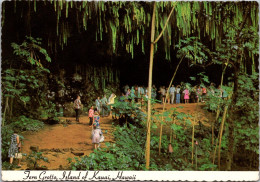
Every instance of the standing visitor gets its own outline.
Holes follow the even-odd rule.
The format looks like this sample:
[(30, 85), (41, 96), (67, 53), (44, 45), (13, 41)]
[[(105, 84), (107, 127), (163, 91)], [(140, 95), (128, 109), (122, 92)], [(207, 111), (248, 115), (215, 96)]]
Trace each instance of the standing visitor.
[(76, 121), (79, 122), (79, 111), (81, 107), (81, 105), (80, 96), (78, 95), (76, 100), (74, 102), (74, 107), (76, 114)]
[(175, 88), (173, 84), (170, 88), (170, 92), (171, 104), (175, 103), (174, 102), (175, 94)]
[(123, 94), (125, 93), (122, 93), (119, 99), (120, 102), (124, 102), (126, 99), (125, 95)]
[(214, 96), (215, 96), (215, 84), (213, 83), (211, 83), (209, 88), (210, 90), (211, 95)]
[(130, 93), (131, 93), (130, 89), (128, 89), (125, 95), (128, 100), (130, 101), (131, 100), (130, 97)]
[(185, 93), (184, 95), (185, 86), (183, 82), (181, 82), (180, 91), (181, 96), (180, 94), (181, 98), (180, 96), (181, 102), (182, 103), (184, 103), (184, 97)]
[(155, 99), (156, 99), (157, 93), (157, 89), (155, 85), (153, 85), (152, 88), (152, 98)]
[(159, 92), (160, 92), (162, 100), (162, 103), (164, 103), (166, 98), (166, 93), (165, 86), (162, 86)]
[(188, 103), (189, 103), (189, 90), (187, 88), (183, 91), (184, 95), (185, 104)]
[(223, 95), (222, 93), (222, 98), (225, 100), (227, 100), (228, 94), (225, 88), (223, 88), (222, 91)]
[(138, 86), (137, 92), (138, 102), (142, 101), (141, 100), (141, 86)]
[(99, 126), (94, 125), (94, 129), (92, 133), (92, 144), (94, 144), (94, 147), (96, 150), (99, 146), (100, 141), (102, 134), (102, 132)]
[(126, 84), (124, 87), (124, 94), (126, 94), (129, 88), (128, 84), (127, 86)]
[(108, 112), (107, 114), (108, 109), (107, 105), (108, 103), (108, 101), (105, 94), (104, 96), (101, 100), (101, 110), (102, 108), (101, 112), (102, 114), (101, 115), (102, 117), (107, 116)]
[(90, 127), (91, 127), (93, 123), (94, 112), (94, 108), (92, 105), (91, 108), (89, 110), (89, 123)]
[(196, 86), (192, 87), (190, 96), (191, 102), (191, 103), (195, 103), (196, 101)]
[(176, 104), (180, 104), (180, 86), (179, 84), (176, 88)]
[[(113, 93), (112, 93), (109, 98), (108, 100), (109, 110), (110, 108), (110, 113), (112, 116), (112, 105), (116, 102), (114, 101), (116, 97), (117, 96)], [(112, 117), (113, 119), (113, 116)]]
[(199, 102), (201, 98), (202, 92), (202, 90), (200, 86), (198, 86), (197, 91), (197, 102)]
[(98, 112), (96, 111), (95, 110), (93, 117), (94, 122), (92, 124), (92, 128), (95, 124), (97, 126), (100, 126), (100, 117)]
[[(11, 136), (11, 140), (9, 149), (8, 154), (9, 159), (10, 157), (10, 164), (13, 164), (13, 159), (17, 157), (18, 152), (21, 152), (21, 144), (19, 135), (17, 133), (18, 130), (15, 128), (14, 127), (14, 132)], [(18, 158), (18, 166), (21, 167), (20, 161), (22, 160)]]
[(136, 96), (135, 95), (135, 91), (134, 86), (132, 86), (130, 94), (131, 100), (133, 102)]
[(99, 113), (100, 113), (101, 109), (101, 101), (99, 96), (95, 101), (96, 108)]
[(207, 92), (206, 87), (202, 87), (202, 102), (205, 102)]
[(220, 85), (219, 86), (217, 90), (217, 94), (221, 99), (222, 97), (223, 91)]

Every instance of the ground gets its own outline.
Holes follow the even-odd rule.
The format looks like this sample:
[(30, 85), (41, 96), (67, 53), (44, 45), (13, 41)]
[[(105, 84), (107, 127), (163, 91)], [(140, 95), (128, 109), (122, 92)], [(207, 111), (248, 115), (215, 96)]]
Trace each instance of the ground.
[[(64, 119), (68, 119), (72, 121), (72, 123), (68, 125), (59, 124), (53, 125), (46, 125), (43, 129), (38, 132), (26, 132), (22, 134), (25, 138), (23, 147), (22, 152), (27, 154), (31, 151), (30, 148), (32, 146), (38, 146), (40, 151), (43, 152), (43, 156), (47, 157), (50, 163), (42, 162), (40, 163), (46, 167), (51, 170), (60, 170), (68, 168), (68, 162), (67, 158), (71, 158), (78, 157), (74, 154), (80, 153), (84, 153), (84, 155), (88, 155), (94, 150), (94, 146), (91, 142), (91, 132), (92, 128), (88, 124), (90, 119), (86, 116), (81, 116), (80, 119), (80, 123), (76, 123), (75, 118), (61, 118)], [(209, 126), (210, 117), (212, 117), (209, 113), (202, 109), (204, 104), (198, 104), (194, 103), (192, 104), (180, 104), (176, 105), (166, 104), (166, 109), (173, 107), (183, 106), (183, 108), (178, 108), (178, 112), (191, 113), (195, 112), (200, 114), (200, 120), (204, 125)], [(105, 138), (105, 142), (114, 142), (112, 131), (113, 133), (112, 116), (107, 117), (101, 118), (101, 128), (104, 134)], [(25, 159), (23, 159), (21, 164), (23, 165), (20, 169), (27, 169), (27, 165)], [(156, 104), (154, 109), (162, 110), (162, 104)], [(101, 147), (105, 147), (105, 143), (101, 143)], [(156, 130), (159, 132), (159, 128)], [(167, 129), (164, 131), (167, 132)]]

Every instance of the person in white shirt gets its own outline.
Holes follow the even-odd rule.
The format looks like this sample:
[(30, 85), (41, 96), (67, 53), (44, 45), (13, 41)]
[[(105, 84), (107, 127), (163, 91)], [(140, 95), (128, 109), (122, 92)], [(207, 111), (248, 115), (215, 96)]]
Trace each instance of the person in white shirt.
[(171, 104), (175, 103), (174, 102), (175, 94), (175, 88), (173, 84), (170, 88), (170, 89), (169, 93), (170, 91)]

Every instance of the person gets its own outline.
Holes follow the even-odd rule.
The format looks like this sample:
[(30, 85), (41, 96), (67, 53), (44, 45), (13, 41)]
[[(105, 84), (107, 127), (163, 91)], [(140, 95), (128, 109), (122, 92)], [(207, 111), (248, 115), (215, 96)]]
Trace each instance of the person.
[(125, 95), (123, 94), (125, 93), (122, 93), (119, 99), (120, 102), (124, 102), (126, 99)]
[(195, 102), (196, 96), (196, 86), (195, 86), (191, 89), (190, 100), (191, 98), (191, 103), (195, 103), (196, 101)]
[[(18, 130), (15, 128), (14, 127), (14, 132), (11, 136), (11, 140), (9, 149), (8, 154), (9, 159), (10, 157), (10, 164), (13, 164), (13, 159), (14, 159), (16, 154), (19, 152), (21, 152), (21, 143), (19, 135), (17, 134)], [(21, 163), (20, 165), (21, 159), (18, 159), (18, 166), (21, 167)]]
[(93, 108), (95, 107), (91, 106), (91, 108), (89, 110), (89, 123), (90, 127), (91, 127), (93, 123), (94, 109)]
[(124, 94), (127, 94), (129, 87), (130, 86), (126, 85), (124, 87)]
[(101, 114), (102, 112), (101, 116), (103, 117), (107, 116), (108, 106), (107, 108), (108, 101), (105, 94), (104, 95), (104, 96), (101, 100)]
[(155, 85), (153, 85), (152, 88), (152, 98), (155, 99), (156, 99), (157, 95), (157, 89)]
[(99, 113), (100, 113), (101, 109), (101, 101), (99, 96), (95, 101), (96, 108)]
[(135, 90), (133, 85), (130, 92), (131, 101), (134, 102), (134, 101), (136, 97), (135, 93), (136, 95)]
[(174, 102), (175, 92), (175, 88), (173, 84), (171, 88), (170, 86), (170, 94), (171, 104), (175, 103)]
[[(112, 116), (112, 108), (111, 104), (112, 106), (115, 102), (116, 95), (113, 93), (112, 93), (109, 98), (108, 100), (109, 110), (110, 108), (110, 113)], [(113, 116), (112, 117), (113, 119)]]
[(162, 103), (164, 103), (166, 98), (166, 93), (165, 86), (161, 87), (161, 88), (159, 92), (161, 93)]
[(227, 100), (228, 94), (226, 90), (227, 89), (222, 89), (222, 98), (225, 100)]
[(197, 91), (196, 95), (197, 93), (197, 102), (199, 102), (202, 94), (202, 90), (200, 86), (198, 86)]
[(221, 85), (219, 85), (217, 91), (218, 92), (217, 95), (221, 98), (222, 98), (223, 90), (221, 87)]
[(176, 104), (180, 104), (180, 86), (179, 84), (176, 88)]
[(201, 98), (202, 102), (205, 102), (206, 97), (207, 93), (207, 91), (206, 87), (202, 87), (202, 100)]
[(79, 111), (81, 107), (81, 105), (80, 96), (78, 95), (76, 100), (74, 102), (74, 107), (76, 114), (76, 121), (79, 122)]
[(129, 101), (130, 99), (130, 91), (131, 93), (130, 89), (128, 89), (125, 95), (125, 96)]
[(189, 91), (186, 87), (184, 91), (183, 90), (184, 96), (185, 104), (188, 103), (189, 103)]
[(102, 132), (99, 126), (94, 125), (94, 129), (92, 133), (92, 144), (94, 144), (94, 148), (97, 149), (99, 146), (100, 140), (103, 133)]
[(180, 97), (181, 103), (182, 103), (186, 102), (184, 101), (184, 97), (185, 93), (184, 95), (185, 86), (183, 82), (181, 82), (180, 89)]
[(98, 112), (96, 111), (95, 110), (93, 117), (94, 122), (92, 124), (92, 128), (93, 126), (93, 125), (100, 126), (100, 117)]

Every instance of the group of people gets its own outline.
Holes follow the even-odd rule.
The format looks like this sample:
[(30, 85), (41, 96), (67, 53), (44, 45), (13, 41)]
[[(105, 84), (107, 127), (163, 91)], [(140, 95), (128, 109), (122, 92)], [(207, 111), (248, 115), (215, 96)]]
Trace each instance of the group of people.
[[(88, 113), (89, 119), (89, 125), (92, 129), (92, 136), (91, 134), (92, 140), (93, 145), (94, 143), (94, 148), (96, 149), (100, 146), (100, 142), (105, 139), (104, 138), (103, 133), (100, 127), (100, 118), (102, 117), (109, 116), (111, 113), (112, 106), (110, 105), (114, 104), (114, 99), (115, 101), (116, 96), (113, 92), (107, 100), (106, 96), (105, 94), (101, 100), (99, 96), (95, 101), (95, 107), (96, 105), (95, 109), (94, 106), (91, 106)], [(80, 110), (82, 106), (80, 98), (80, 96), (77, 96), (77, 98), (74, 102), (74, 107), (76, 114), (76, 121), (79, 122), (79, 110)]]
[(109, 116), (111, 113), (111, 105), (114, 104), (114, 103), (116, 96), (113, 92), (107, 100), (106, 94), (104, 94), (101, 100), (99, 96), (95, 101), (95, 105), (98, 113), (100, 113), (102, 117)]
[[(158, 92), (157, 89), (154, 84), (152, 87), (151, 95), (152, 99), (157, 99), (161, 101), (161, 103), (175, 104), (186, 103), (206, 102), (205, 101), (209, 93), (217, 95), (223, 98), (227, 98), (227, 92), (222, 88), (218, 87), (218, 89), (215, 89), (215, 85), (213, 83), (208, 87), (202, 87), (199, 85), (197, 85), (193, 87), (188, 84), (181, 83), (181, 84), (176, 86), (172, 85), (169, 89), (169, 93), (167, 97), (167, 88), (164, 86), (159, 87)], [(132, 86), (131, 88), (127, 85), (123, 88), (124, 92), (122, 95), (121, 100), (125, 100), (125, 99), (138, 101), (143, 100), (142, 97), (148, 98), (148, 89), (147, 87), (139, 86)]]

